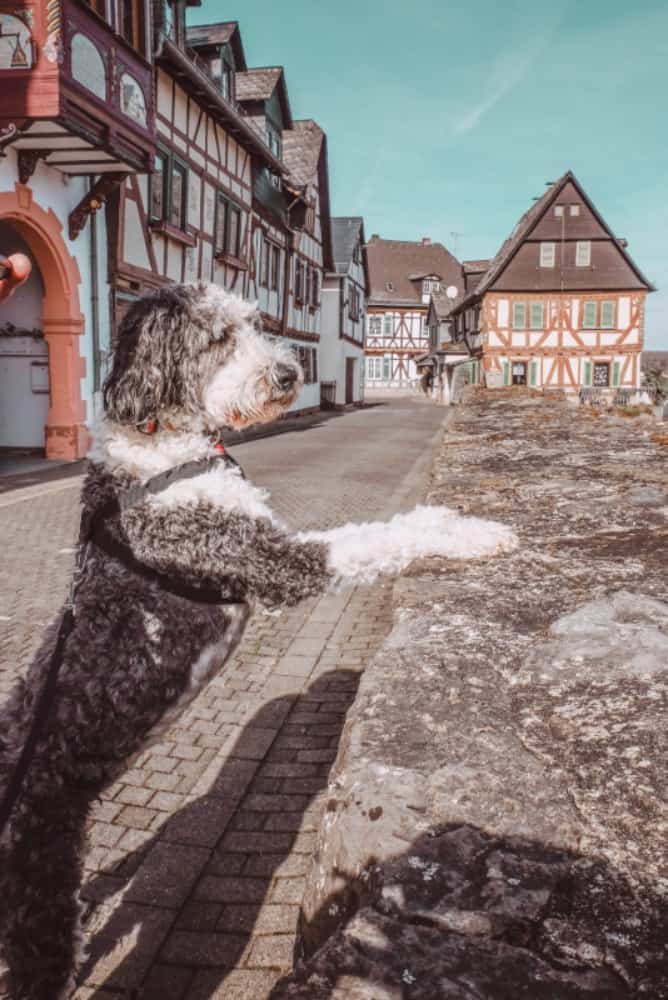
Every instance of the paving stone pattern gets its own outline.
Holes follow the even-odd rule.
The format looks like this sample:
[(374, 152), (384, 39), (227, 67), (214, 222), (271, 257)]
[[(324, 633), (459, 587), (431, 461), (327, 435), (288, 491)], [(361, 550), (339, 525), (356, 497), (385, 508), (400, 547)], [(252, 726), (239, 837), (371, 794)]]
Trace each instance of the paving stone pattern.
[[(115, 997), (170, 1000), (262, 1000), (292, 963), (298, 913), (330, 771), (345, 716), (365, 665), (390, 627), (390, 581), (306, 601), (279, 614), (256, 612), (237, 653), (162, 742), (132, 761), (122, 778), (104, 794), (91, 817), (84, 892), (90, 958), (76, 1000)], [(415, 504), (426, 487), (432, 446), (439, 438), (444, 412), (424, 401), (402, 399), (234, 447), (248, 477), (272, 490), (272, 505), (291, 527), (329, 527), (346, 521), (385, 517)], [(2, 695), (35, 649), (41, 629), (57, 609), (65, 593), (77, 520), (78, 484), (56, 482), (0, 496), (0, 535), (7, 556), (0, 571), (0, 625), (4, 632), (0, 678)]]

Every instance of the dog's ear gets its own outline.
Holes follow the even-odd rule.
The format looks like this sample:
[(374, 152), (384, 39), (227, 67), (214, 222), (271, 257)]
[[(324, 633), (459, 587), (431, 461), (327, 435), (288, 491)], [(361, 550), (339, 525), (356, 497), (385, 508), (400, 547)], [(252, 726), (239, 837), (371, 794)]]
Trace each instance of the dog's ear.
[(109, 418), (120, 424), (144, 425), (156, 419), (160, 410), (181, 404), (182, 388), (178, 362), (183, 354), (184, 331), (188, 324), (190, 297), (188, 289), (174, 284), (138, 300), (131, 306), (120, 325), (111, 369), (103, 388), (104, 409)]

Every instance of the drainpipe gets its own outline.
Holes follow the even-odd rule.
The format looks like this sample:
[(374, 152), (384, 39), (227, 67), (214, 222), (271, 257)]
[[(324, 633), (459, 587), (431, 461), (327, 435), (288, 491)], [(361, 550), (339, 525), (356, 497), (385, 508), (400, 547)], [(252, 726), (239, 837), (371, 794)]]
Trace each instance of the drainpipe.
[[(98, 261), (97, 223), (96, 212), (92, 212), (90, 216), (90, 257), (91, 279), (91, 308), (92, 330), (93, 372), (93, 392), (97, 393), (100, 389), (101, 378), (100, 349), (99, 304)], [(94, 186), (94, 179), (91, 175), (89, 179), (89, 191)]]

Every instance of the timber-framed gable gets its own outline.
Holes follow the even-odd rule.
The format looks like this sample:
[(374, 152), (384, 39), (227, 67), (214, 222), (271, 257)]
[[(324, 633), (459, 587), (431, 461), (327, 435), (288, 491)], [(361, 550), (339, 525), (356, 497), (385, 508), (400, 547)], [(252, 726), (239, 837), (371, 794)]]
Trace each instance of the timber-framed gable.
[(525, 384), (537, 388), (578, 392), (589, 389), (638, 390), (641, 383), (640, 360), (643, 342), (645, 297), (653, 288), (628, 253), (625, 241), (616, 238), (571, 171), (547, 188), (547, 192), (525, 214), (491, 263), (477, 286), (454, 311), (456, 335), (468, 343), (489, 385)]

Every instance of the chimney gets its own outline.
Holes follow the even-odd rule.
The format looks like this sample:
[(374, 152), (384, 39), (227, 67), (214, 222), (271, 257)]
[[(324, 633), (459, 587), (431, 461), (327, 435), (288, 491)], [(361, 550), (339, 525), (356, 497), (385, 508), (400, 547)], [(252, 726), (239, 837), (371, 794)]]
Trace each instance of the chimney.
[(430, 237), (423, 237), (422, 240), (422, 245), (425, 246), (429, 246), (433, 243)]
[(371, 238), (371, 241), (379, 240), (380, 238), (379, 234), (375, 233), (377, 234), (372, 234)]

